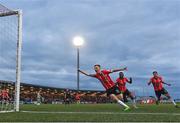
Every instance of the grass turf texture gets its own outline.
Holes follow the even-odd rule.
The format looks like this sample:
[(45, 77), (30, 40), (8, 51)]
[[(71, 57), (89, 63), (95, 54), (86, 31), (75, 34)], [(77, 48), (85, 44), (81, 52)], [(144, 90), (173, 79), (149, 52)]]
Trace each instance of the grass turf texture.
[[(163, 122), (176, 122), (180, 121), (180, 108), (176, 108), (171, 104), (151, 105), (138, 105), (140, 109), (133, 109), (133, 107), (130, 111), (126, 112), (122, 110), (123, 108), (116, 104), (75, 104), (68, 106), (62, 105), (58, 105), (44, 104), (39, 106), (35, 105), (22, 105), (20, 109), (22, 110), (20, 111), (35, 111), (33, 112), (21, 112), (5, 113), (1, 113), (0, 116), (0, 121), (9, 122), (14, 121), (19, 122), (21, 121), (26, 122), (30, 121), (35, 122), (40, 122), (57, 121), (72, 122), (70, 121), (83, 122), (101, 122), (105, 121), (110, 122), (140, 122), (156, 122), (154, 121)], [(109, 114), (106, 113), (111, 113)]]

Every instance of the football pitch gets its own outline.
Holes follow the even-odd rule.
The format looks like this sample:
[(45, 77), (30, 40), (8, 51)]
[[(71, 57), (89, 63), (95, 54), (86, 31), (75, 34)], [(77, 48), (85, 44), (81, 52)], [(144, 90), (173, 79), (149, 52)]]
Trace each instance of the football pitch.
[(180, 108), (176, 108), (172, 105), (168, 104), (154, 105), (138, 105), (139, 109), (133, 109), (132, 107), (130, 111), (128, 111), (124, 112), (122, 107), (116, 104), (74, 104), (67, 106), (60, 104), (43, 104), (39, 106), (31, 104), (27, 104), (25, 105), (21, 105), (21, 111), (19, 112), (5, 113), (0, 113), (0, 122), (10, 122), (14, 121), (18, 122), (22, 121), (23, 122), (54, 122), (56, 121), (63, 122), (104, 122), (153, 122), (157, 121), (158, 122), (176, 122), (180, 121)]

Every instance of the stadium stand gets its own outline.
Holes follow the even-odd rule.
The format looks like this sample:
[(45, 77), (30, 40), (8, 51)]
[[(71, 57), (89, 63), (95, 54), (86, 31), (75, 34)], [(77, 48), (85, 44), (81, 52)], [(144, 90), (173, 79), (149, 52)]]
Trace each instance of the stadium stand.
[[(40, 94), (41, 98), (41, 103), (48, 103), (55, 104), (64, 103), (66, 88), (59, 88), (43, 86), (39, 85), (35, 85), (31, 84), (21, 83), (20, 94), (20, 99), (21, 103), (36, 103), (37, 101), (37, 95)], [(103, 91), (86, 90), (82, 90), (78, 91), (77, 90), (69, 89), (71, 98), (70, 102), (72, 103), (76, 103), (76, 95), (78, 94), (80, 98), (80, 103), (112, 103), (109, 97), (107, 97), (105, 92)], [(10, 92), (11, 91), (10, 90), (14, 92), (15, 91), (14, 89), (15, 83), (11, 81), (6, 81), (0, 80), (0, 89), (1, 91), (5, 89), (9, 91)], [(11, 93), (9, 93), (11, 99), (14, 98), (14, 94), (13, 96)]]

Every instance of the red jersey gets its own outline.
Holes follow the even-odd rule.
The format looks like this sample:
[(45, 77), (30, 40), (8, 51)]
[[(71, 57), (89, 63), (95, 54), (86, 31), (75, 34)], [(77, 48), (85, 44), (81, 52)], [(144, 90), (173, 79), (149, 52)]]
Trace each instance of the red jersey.
[(156, 79), (156, 77), (152, 77), (150, 80), (152, 83), (154, 87), (154, 90), (157, 91), (162, 90), (163, 86), (162, 81), (163, 83), (163, 81), (162, 77), (158, 76)]
[(110, 76), (109, 75), (111, 72), (111, 70), (103, 70), (99, 73), (96, 73), (94, 77), (98, 79), (102, 84), (106, 90), (112, 88), (114, 85), (115, 87), (115, 85)]
[(9, 98), (9, 94), (7, 90), (2, 90), (1, 93), (2, 98)]
[(124, 77), (125, 78), (117, 78), (116, 82), (118, 83), (118, 87), (120, 91), (125, 92), (127, 88), (126, 87), (126, 82), (130, 81), (128, 79)]
[(78, 93), (75, 97), (76, 100), (80, 100), (80, 95)]

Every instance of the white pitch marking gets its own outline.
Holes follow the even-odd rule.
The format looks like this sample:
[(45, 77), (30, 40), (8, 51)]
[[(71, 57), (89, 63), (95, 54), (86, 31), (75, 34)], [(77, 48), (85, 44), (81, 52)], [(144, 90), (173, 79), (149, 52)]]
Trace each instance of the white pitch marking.
[(0, 111), (0, 113), (4, 113), (15, 112), (14, 110), (11, 110), (7, 111)]
[(46, 114), (50, 113), (51, 114), (56, 114), (54, 113), (58, 114), (56, 113), (61, 114), (114, 114), (129, 115), (172, 115), (179, 116), (180, 114), (180, 113), (148, 113), (146, 112), (142, 113), (144, 112), (140, 113), (130, 113), (126, 112), (128, 113), (116, 112), (54, 112), (40, 111), (22, 111), (20, 112), (29, 113), (40, 113), (44, 114), (42, 113)]

